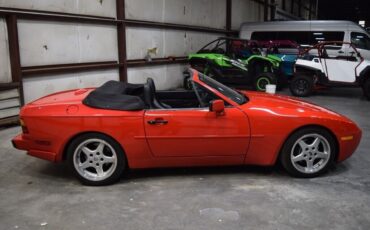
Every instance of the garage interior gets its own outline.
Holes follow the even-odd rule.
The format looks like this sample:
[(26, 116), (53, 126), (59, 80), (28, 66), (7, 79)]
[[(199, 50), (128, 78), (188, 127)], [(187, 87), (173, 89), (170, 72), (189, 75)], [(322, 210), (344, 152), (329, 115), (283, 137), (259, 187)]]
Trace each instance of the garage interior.
[[(196, 52), (206, 44), (220, 36), (238, 37), (241, 23), (267, 21), (333, 19), (369, 21), (361, 11), (361, 1), (355, 1), (354, 17), (333, 15), (324, 1), (307, 0), (139, 0), (28, 0), (0, 0), (0, 179), (0, 229), (336, 229), (370, 229), (370, 158), (369, 154), (370, 122), (368, 115), (370, 107), (360, 88), (334, 88), (303, 99), (350, 117), (362, 130), (362, 140), (354, 155), (346, 161), (336, 165), (325, 175), (310, 179), (291, 178), (279, 165), (272, 167), (249, 166), (149, 169), (128, 171), (119, 182), (110, 186), (96, 187), (83, 186), (74, 177), (65, 163), (55, 164), (28, 156), (26, 152), (13, 148), (11, 139), (21, 132), (18, 115), (22, 106), (39, 98), (59, 91), (87, 87), (97, 87), (110, 80), (115, 80), (137, 84), (145, 82), (148, 77), (153, 78), (158, 90), (173, 90), (183, 87), (183, 73), (188, 65), (187, 55)], [(289, 89), (284, 89), (277, 94), (290, 95)], [(338, 8), (345, 5), (345, 1), (338, 1)]]

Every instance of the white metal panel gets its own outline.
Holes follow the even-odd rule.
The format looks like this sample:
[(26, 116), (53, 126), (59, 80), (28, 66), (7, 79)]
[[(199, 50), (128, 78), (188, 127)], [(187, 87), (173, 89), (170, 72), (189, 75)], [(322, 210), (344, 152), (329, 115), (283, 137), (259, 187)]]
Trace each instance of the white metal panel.
[(157, 47), (157, 55), (152, 54), (152, 57), (164, 57), (163, 49), (164, 45), (164, 40), (163, 36), (164, 30), (159, 29), (139, 28), (132, 28), (130, 27), (126, 29), (126, 39), (127, 59), (141, 59), (145, 57), (147, 53), (147, 50), (152, 48)]
[(99, 26), (95, 25), (58, 22), (32, 21), (20, 20), (18, 25), (21, 62), (22, 66), (46, 65), (55, 64), (76, 63), (83, 62), (102, 61), (117, 60), (118, 53), (117, 48), (117, 32), (114, 26), (104, 25)]
[(157, 55), (151, 54), (153, 58), (157, 57), (180, 56), (185, 56), (191, 53), (197, 52), (198, 50), (211, 41), (222, 35), (202, 33), (203, 32), (195, 32), (171, 30), (156, 29), (140, 28), (127, 28), (126, 32), (127, 48), (127, 59), (140, 59), (144, 58), (147, 54), (147, 50), (152, 48), (157, 47)]
[(0, 103), (0, 109), (3, 109), (15, 107), (19, 107), (20, 105), (19, 98), (13, 98), (11, 99), (1, 100)]
[(78, 87), (81, 88), (92, 87), (96, 87), (100, 86), (104, 83), (111, 80), (115, 80), (118, 81), (119, 79), (119, 74), (117, 69), (113, 69), (109, 70), (93, 71), (85, 72), (81, 72), (78, 77), (79, 83)]
[(26, 9), (42, 10), (60, 12), (65, 12), (76, 13), (78, 0), (62, 0), (64, 1), (58, 0), (0, 0), (0, 5), (3, 7), (8, 7)]
[(264, 10), (263, 5), (251, 0), (232, 0), (232, 29), (239, 30), (242, 23), (245, 22), (249, 22), (256, 21), (254, 22), (263, 21), (264, 15)]
[(150, 0), (152, 1), (144, 0), (126, 0), (126, 17), (130, 19), (143, 20), (161, 22), (174, 23), (217, 28), (225, 28), (226, 8), (226, 0)]
[(0, 18), (0, 83), (7, 83), (11, 81), (11, 76), (10, 63), (9, 52), (8, 41), (6, 23), (4, 19), (5, 18)]
[[(125, 14), (126, 18), (131, 19), (150, 21), (163, 22), (164, 18), (164, 10), (163, 12), (164, 4), (164, 0), (149, 0), (151, 1), (145, 0), (125, 0)], [(145, 11), (145, 13), (142, 12)]]
[(32, 21), (20, 20), (18, 24), (19, 40), (21, 60), (21, 65), (24, 66), (70, 63), (75, 63), (79, 61), (79, 44), (77, 27), (71, 23), (36, 21)]
[(49, 11), (70, 13), (83, 14), (112, 17), (116, 17), (116, 13), (115, 0), (0, 0), (0, 6), (4, 7), (8, 7), (24, 9), (29, 9)]
[(193, 25), (209, 27), (216, 28), (225, 28), (226, 18), (226, 0), (165, 0), (164, 9), (164, 22)]
[(18, 108), (10, 108), (12, 109), (8, 109), (0, 110), (0, 119), (6, 118), (8, 117), (17, 116), (19, 113), (20, 109)]
[(164, 66), (140, 67), (136, 68), (132, 68), (128, 69), (128, 83), (145, 83), (148, 77), (152, 78), (155, 82), (157, 90), (164, 90), (175, 89), (183, 86), (183, 72), (186, 68), (185, 65), (166, 65)]
[(107, 61), (118, 60), (117, 30), (117, 26), (99, 25), (94, 25), (82, 24), (78, 26), (79, 37), (80, 55), (79, 61), (82, 62)]
[(23, 83), (25, 102), (27, 103), (34, 100), (46, 95), (60, 91), (88, 87), (94, 87), (99, 86), (105, 82), (109, 80), (118, 80), (118, 70), (106, 70), (104, 71), (93, 71), (77, 73), (66, 74), (45, 76), (45, 77), (26, 78)]
[(19, 94), (18, 89), (11, 89), (13, 90), (0, 91), (0, 100), (8, 99), (10, 98), (19, 97)]
[(84, 14), (100, 16), (112, 17), (116, 18), (116, 0), (77, 0), (78, 4), (78, 13), (80, 14)]

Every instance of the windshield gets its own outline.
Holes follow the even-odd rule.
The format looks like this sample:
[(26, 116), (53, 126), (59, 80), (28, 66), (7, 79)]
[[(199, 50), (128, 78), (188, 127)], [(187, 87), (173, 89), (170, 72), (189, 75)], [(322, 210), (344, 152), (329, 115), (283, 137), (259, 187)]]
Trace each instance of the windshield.
[(228, 98), (241, 105), (247, 102), (248, 101), (247, 97), (240, 93), (228, 87), (209, 77), (203, 74), (198, 72), (199, 79), (206, 84), (219, 92)]

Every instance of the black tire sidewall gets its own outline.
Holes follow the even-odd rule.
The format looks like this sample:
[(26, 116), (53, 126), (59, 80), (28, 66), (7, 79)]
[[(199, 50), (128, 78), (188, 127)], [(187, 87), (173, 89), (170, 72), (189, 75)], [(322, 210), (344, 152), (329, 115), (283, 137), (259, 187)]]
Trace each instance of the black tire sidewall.
[[(280, 162), (286, 171), (291, 175), (295, 177), (304, 178), (310, 178), (318, 176), (324, 173), (333, 165), (336, 158), (337, 152), (337, 145), (335, 139), (331, 133), (324, 129), (320, 127), (308, 127), (299, 130), (295, 132), (288, 138), (284, 144), (280, 154)], [(330, 157), (327, 163), (324, 168), (317, 172), (309, 174), (303, 173), (297, 170), (293, 165), (291, 161), (291, 151), (293, 146), (298, 139), (303, 136), (307, 134), (312, 134), (310, 133), (315, 133), (320, 135), (326, 138), (329, 143), (331, 151)]]
[[(297, 76), (292, 79), (289, 87), (291, 92), (294, 96), (305, 97), (309, 96), (312, 92), (313, 88), (313, 81), (312, 77), (304, 75), (300, 76)], [(298, 80), (302, 80), (306, 81), (306, 82), (308, 86), (304, 92), (302, 93), (297, 92), (296, 85)]]
[[(124, 152), (121, 146), (112, 138), (106, 135), (99, 133), (88, 133), (78, 136), (72, 140), (67, 149), (67, 159), (68, 165), (76, 177), (80, 180), (82, 184), (93, 186), (99, 186), (108, 185), (113, 183), (117, 181), (121, 178), (122, 174), (126, 168), (126, 157)], [(105, 141), (113, 147), (116, 152), (117, 160), (117, 165), (115, 170), (111, 176), (101, 181), (92, 181), (87, 179), (83, 177), (79, 174), (74, 166), (73, 157), (75, 150), (81, 143), (88, 139), (100, 139)]]
[(370, 100), (370, 78), (369, 78), (365, 80), (363, 87), (364, 94), (367, 99)]

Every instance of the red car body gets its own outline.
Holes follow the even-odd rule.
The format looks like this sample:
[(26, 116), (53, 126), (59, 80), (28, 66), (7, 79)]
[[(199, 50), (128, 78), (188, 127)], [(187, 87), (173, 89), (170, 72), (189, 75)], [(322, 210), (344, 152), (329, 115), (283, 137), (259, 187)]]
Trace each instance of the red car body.
[[(361, 139), (361, 131), (355, 123), (343, 116), (324, 108), (285, 96), (278, 96), (255, 92), (242, 92), (250, 99), (246, 104), (239, 105), (200, 80), (196, 71), (193, 72), (193, 80), (223, 99), (227, 105), (223, 115), (212, 112), (205, 108), (183, 109), (150, 109), (138, 111), (122, 111), (91, 108), (81, 103), (93, 88), (66, 91), (53, 94), (35, 101), (23, 107), (20, 114), (23, 125), (24, 132), (13, 139), (13, 144), (17, 149), (26, 150), (30, 155), (54, 162), (59, 162), (65, 159), (65, 152), (66, 148), (73, 138), (83, 133), (94, 132), (102, 133), (113, 138), (120, 144), (126, 155), (128, 166), (132, 168), (199, 166), (224, 165), (241, 165), (245, 164), (262, 165), (274, 165), (285, 141), (291, 134), (302, 127), (313, 126), (319, 126), (326, 129), (335, 136), (339, 151), (336, 159), (337, 163), (344, 160), (354, 152)], [(150, 125), (147, 121), (164, 119), (169, 122), (165, 125)]]

